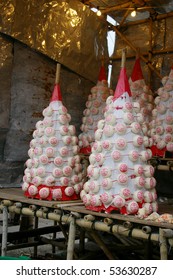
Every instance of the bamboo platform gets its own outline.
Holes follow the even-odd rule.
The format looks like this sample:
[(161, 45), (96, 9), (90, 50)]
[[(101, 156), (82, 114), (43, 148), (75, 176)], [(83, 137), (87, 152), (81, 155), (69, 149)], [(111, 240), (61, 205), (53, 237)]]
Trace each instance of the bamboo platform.
[(15, 202), (20, 202), (24, 204), (28, 204), (33, 205), (44, 207), (53, 208), (57, 208), (61, 206), (62, 205), (69, 205), (69, 203), (73, 205), (77, 205), (84, 204), (80, 201), (82, 200), (66, 201), (53, 201), (39, 200), (25, 197), (21, 188), (4, 188), (0, 189), (0, 200), (7, 200)]
[[(19, 188), (5, 188), (0, 190), (0, 210), (3, 214), (3, 224), (2, 241), (1, 254), (5, 255), (7, 250), (8, 234), (8, 213), (13, 213), (30, 217), (46, 219), (56, 222), (64, 234), (63, 226), (66, 226), (65, 236), (67, 240), (67, 254), (66, 259), (78, 258), (75, 252), (75, 242), (78, 228), (83, 234), (83, 248), (85, 248), (85, 238), (86, 236), (93, 240), (101, 249), (104, 253), (107, 259), (119, 259), (119, 255), (115, 254), (120, 247), (122, 252), (122, 245), (126, 249), (139, 250), (140, 247), (147, 243), (152, 247), (151, 244), (158, 244), (160, 255), (160, 259), (169, 259), (170, 248), (173, 249), (173, 223), (160, 223), (143, 219), (140, 219), (132, 215), (122, 215), (118, 213), (100, 213), (87, 210), (80, 200), (68, 201), (52, 201), (38, 200), (24, 197), (22, 190)], [(159, 214), (166, 213), (173, 214), (173, 202), (169, 203), (161, 203), (159, 206)], [(116, 238), (116, 246), (111, 248), (106, 243), (112, 236)], [(101, 236), (103, 232), (106, 237), (106, 242)], [(56, 246), (56, 243), (51, 240), (49, 242)], [(148, 254), (144, 254), (146, 259), (148, 258)]]

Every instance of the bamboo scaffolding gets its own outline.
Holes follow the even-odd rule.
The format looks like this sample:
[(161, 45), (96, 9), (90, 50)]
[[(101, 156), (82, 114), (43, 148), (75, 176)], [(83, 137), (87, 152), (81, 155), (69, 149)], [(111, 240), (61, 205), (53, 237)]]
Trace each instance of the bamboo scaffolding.
[[(70, 223), (72, 218), (71, 215), (67, 214), (62, 215), (60, 214), (56, 214), (53, 212), (44, 213), (43, 211), (39, 210), (38, 209), (35, 213), (30, 209), (26, 207), (24, 207), (21, 209), (17, 208), (14, 206), (9, 206), (8, 209), (9, 212), (14, 212), (17, 214), (21, 214), (31, 216), (37, 216), (38, 218), (42, 218), (51, 220), (59, 222), (60, 221), (64, 223)], [(131, 236), (137, 238), (145, 239), (149, 238), (147, 234), (142, 232), (142, 230), (138, 229), (128, 229), (121, 225), (117, 224), (113, 224), (111, 228), (112, 232), (113, 233), (117, 233), (126, 236), (128, 236), (130, 231), (131, 231)], [(93, 221), (88, 221), (82, 218), (78, 218), (77, 220), (76, 218), (76, 224), (80, 226), (88, 229), (92, 229), (93, 225)], [(106, 232), (110, 232), (110, 226), (106, 224), (103, 222), (98, 221), (94, 221), (94, 227), (96, 230), (100, 230)], [(153, 233), (152, 234), (153, 241), (158, 241), (158, 235)]]
[[(117, 224), (114, 224), (111, 228), (112, 233), (117, 233), (124, 236), (128, 237), (129, 235), (129, 234), (133, 237), (141, 239), (148, 239), (148, 234), (142, 232), (142, 230), (134, 228), (131, 230), (130, 228), (130, 230), (121, 225)], [(100, 221), (94, 223), (94, 229), (99, 231), (110, 232), (110, 227), (102, 222), (98, 222)], [(82, 219), (76, 221), (77, 225), (88, 229), (92, 229), (93, 227), (93, 223), (89, 221), (86, 221)], [(158, 242), (159, 238), (158, 234), (156, 233), (152, 233), (151, 236), (151, 240), (154, 241)]]
[(155, 167), (157, 170), (168, 171), (173, 171), (173, 166), (163, 165), (159, 165)]
[(142, 229), (143, 232), (149, 234), (147, 233), (151, 233), (152, 230), (150, 226), (143, 226)]
[[(47, 227), (36, 228), (28, 230), (21, 231), (9, 232), (8, 233), (8, 242), (11, 242), (15, 240), (19, 240), (21, 243), (21, 239), (27, 236), (27, 238), (30, 237), (35, 237), (41, 235), (58, 232), (61, 232), (61, 228), (58, 226), (45, 226)], [(1, 239), (3, 235), (4, 234), (0, 234), (0, 242), (1, 244)], [(67, 229), (67, 224), (66, 227)]]
[(118, 5), (117, 5), (113, 7), (105, 9), (102, 11), (102, 14), (106, 14), (113, 11), (118, 11), (124, 8), (128, 8), (131, 4), (131, 1), (128, 2), (124, 4)]
[[(150, 63), (152, 60), (152, 36), (153, 26), (153, 22), (151, 18), (150, 17), (149, 24), (149, 46), (148, 59)], [(148, 69), (148, 84), (151, 85), (152, 72), (150, 66)]]
[(69, 230), (68, 240), (67, 253), (67, 260), (71, 260), (73, 259), (74, 251), (75, 242), (76, 230), (76, 222), (75, 217), (71, 217), (70, 225)]
[(8, 225), (8, 210), (7, 206), (3, 206), (3, 221), (2, 236), (2, 245), (1, 252), (1, 256), (5, 256), (6, 255), (7, 247), (7, 241)]
[(124, 227), (128, 229), (130, 229), (134, 226), (133, 225), (131, 222), (127, 221), (126, 220), (123, 224)]
[[(143, 23), (147, 23), (150, 19), (145, 19), (141, 20), (133, 21), (125, 23), (121, 26), (122, 28), (127, 27), (134, 25), (138, 25)], [(173, 17), (173, 12), (169, 12), (169, 13), (162, 14), (158, 14), (155, 19), (156, 20), (161, 20), (169, 17)]]
[(99, 236), (95, 231), (91, 231), (87, 233), (94, 239), (94, 240), (99, 246), (103, 251), (108, 258), (110, 260), (118, 259), (117, 260), (119, 259), (114, 253), (114, 257), (112, 254), (105, 244)]
[[(162, 224), (157, 224), (158, 232), (151, 231), (150, 233), (143, 231), (143, 229), (136, 228), (135, 225), (131, 228), (128, 228), (116, 222), (116, 218), (110, 225), (108, 219), (105, 224), (105, 219), (102, 221), (95, 220), (93, 221), (89, 221), (83, 218), (81, 212), (70, 211), (70, 206), (68, 212), (61, 211), (61, 213), (55, 213), (54, 210), (56, 209), (51, 209), (47, 212), (42, 211), (41, 209), (37, 209), (34, 211), (28, 207), (19, 208), (14, 205), (12, 201), (6, 200), (4, 202), (11, 206), (5, 206), (1, 202), (0, 209), (5, 209), (11, 212), (18, 214), (46, 219), (52, 220), (58, 222), (68, 224), (70, 225), (69, 229), (68, 242), (67, 255), (67, 259), (72, 259), (74, 254), (74, 246), (76, 231), (76, 225), (86, 230), (99, 231), (110, 233), (116, 236), (120, 236), (121, 238), (125, 237), (125, 243), (129, 237), (139, 240), (148, 240), (150, 235), (150, 242), (156, 242), (160, 244), (160, 253), (161, 259), (166, 259), (168, 252), (167, 243), (172, 244), (173, 239), (172, 234), (173, 231), (169, 231), (169, 236), (167, 231), (163, 230), (166, 228), (166, 223), (164, 229)], [(3, 223), (4, 227), (8, 220), (8, 215), (4, 215)], [(4, 255), (6, 251), (6, 240), (3, 245)], [(5, 230), (3, 233), (3, 238), (7, 238), (7, 233)]]
[(163, 229), (160, 228), (159, 231), (159, 238), (160, 248), (160, 252), (161, 260), (167, 260), (168, 251), (167, 244), (167, 240), (165, 236), (164, 235)]
[(94, 221), (95, 219), (95, 217), (94, 216), (89, 214), (90, 215), (85, 215), (84, 218), (84, 220), (90, 221)]
[[(131, 12), (130, 10), (127, 10), (124, 15), (119, 25), (119, 30), (123, 24), (128, 16)], [(130, 8), (134, 6), (134, 5), (135, 4), (131, 3), (128, 8)]]
[(104, 223), (108, 225), (111, 225), (113, 222), (113, 220), (107, 217), (105, 218), (104, 219)]
[(60, 75), (61, 64), (57, 63), (56, 67), (56, 71), (55, 84), (58, 84), (59, 83)]
[[(137, 52), (137, 49), (131, 41), (129, 41), (127, 37), (121, 33), (117, 27), (112, 25), (112, 27), (120, 38), (124, 41), (125, 41), (125, 42), (130, 48), (136, 52)], [(149, 63), (148, 59), (147, 59), (141, 54), (140, 53), (140, 57), (148, 66), (161, 80), (162, 78), (161, 74), (155, 69), (155, 67), (150, 63)]]
[[(168, 49), (158, 50), (152, 50), (152, 55), (158, 55), (166, 53), (166, 54), (171, 53), (173, 52), (173, 49), (171, 48), (166, 48)], [(110, 60), (114, 61), (115, 60), (121, 60), (121, 56), (111, 56)], [(134, 58), (136, 57), (136, 53), (132, 54), (126, 54), (126, 58)], [(140, 53), (144, 56), (148, 56), (149, 55), (148, 52), (147, 52)]]

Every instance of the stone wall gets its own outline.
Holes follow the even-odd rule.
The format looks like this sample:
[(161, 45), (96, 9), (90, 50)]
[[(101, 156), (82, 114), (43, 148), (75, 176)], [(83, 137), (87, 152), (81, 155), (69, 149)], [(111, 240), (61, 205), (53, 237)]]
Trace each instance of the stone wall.
[[(43, 118), (42, 113), (43, 109), (49, 105), (52, 92), (54, 86), (56, 66), (56, 62), (43, 55), (32, 50), (26, 46), (5, 36), (0, 36), (0, 95), (1, 99), (0, 108), (0, 186), (18, 185), (22, 179), (24, 167), (24, 163), (28, 157), (27, 153), (29, 148), (29, 144), (37, 121)], [(67, 108), (72, 118), (71, 124), (76, 125), (77, 134), (79, 134), (83, 111), (85, 107), (85, 103), (93, 83), (70, 71), (61, 65), (60, 81), (63, 103)]]

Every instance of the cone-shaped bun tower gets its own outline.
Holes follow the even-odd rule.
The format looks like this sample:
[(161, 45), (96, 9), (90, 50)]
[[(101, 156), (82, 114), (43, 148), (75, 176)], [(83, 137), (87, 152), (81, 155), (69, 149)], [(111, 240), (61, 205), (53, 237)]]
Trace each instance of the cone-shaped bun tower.
[(157, 156), (164, 157), (166, 152), (170, 152), (173, 153), (173, 67), (172, 65), (169, 75), (162, 78), (162, 82), (163, 86), (158, 89), (157, 94), (158, 94), (154, 101), (155, 105), (155, 107), (152, 112), (152, 118), (153, 118), (150, 124), (150, 136), (153, 140), (153, 144), (152, 149), (153, 156)]
[(83, 185), (82, 180), (82, 167), (80, 163), (80, 158), (78, 154), (79, 150), (75, 127), (69, 124), (71, 117), (68, 113), (67, 108), (63, 105), (61, 92), (59, 82), (60, 68), (60, 64), (57, 64), (56, 79), (49, 106), (43, 110), (43, 114), (44, 118), (36, 123), (36, 128), (33, 133), (33, 138), (30, 142), (30, 148), (28, 152), (29, 158), (26, 162), (26, 168), (24, 173), (22, 189), (23, 189), (25, 196), (38, 199), (51, 200), (73, 200), (78, 198)]
[(108, 213), (113, 211), (117, 211), (123, 214), (137, 215), (142, 218), (147, 216), (157, 209), (157, 196), (155, 187), (156, 181), (153, 176), (154, 172), (154, 168), (146, 162), (152, 157), (151, 151), (147, 149), (148, 145), (148, 138), (143, 135), (141, 126), (143, 122), (143, 118), (139, 106), (133, 106), (131, 93), (125, 67), (125, 50), (122, 51), (122, 62), (120, 74), (114, 96), (107, 97), (104, 118), (98, 122), (98, 127), (95, 133), (95, 141), (92, 147), (92, 152), (89, 158), (89, 165), (87, 171), (88, 179), (85, 183), (80, 195), (87, 209), (99, 212), (104, 212)]
[(104, 115), (104, 111), (106, 103), (106, 100), (108, 96), (113, 95), (113, 91), (108, 87), (105, 68), (102, 62), (97, 83), (91, 90), (91, 94), (89, 94), (88, 99), (86, 103), (86, 107), (83, 113), (82, 123), (80, 128), (82, 132), (79, 136), (79, 141), (80, 153), (88, 155), (91, 153), (91, 148), (94, 141), (94, 134), (97, 127), (97, 125), (98, 121), (102, 119)]
[[(140, 105), (141, 112), (143, 116), (143, 121), (142, 128), (144, 135), (148, 136), (149, 124), (152, 118), (152, 111), (154, 107), (154, 101), (153, 94), (150, 88), (146, 85), (142, 71), (140, 61), (139, 54), (138, 52), (136, 58), (135, 62), (129, 82), (132, 95), (133, 102), (138, 102)], [(149, 144), (152, 145), (152, 143)]]

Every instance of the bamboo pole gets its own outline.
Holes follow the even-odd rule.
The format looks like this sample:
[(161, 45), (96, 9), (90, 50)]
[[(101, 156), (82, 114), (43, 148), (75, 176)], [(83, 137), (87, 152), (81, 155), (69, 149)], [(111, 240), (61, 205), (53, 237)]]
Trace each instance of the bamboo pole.
[(131, 222), (127, 221), (126, 220), (123, 224), (124, 227), (128, 229), (130, 229), (134, 226), (133, 225)]
[(3, 200), (2, 199), (1, 204), (7, 207), (13, 205), (13, 202), (9, 200)]
[[(143, 23), (147, 23), (150, 19), (146, 18), (148, 19), (144, 19), (135, 21), (128, 22), (123, 24), (122, 27), (122, 28), (127, 27), (134, 25), (138, 25)], [(162, 14), (158, 14), (156, 17), (156, 20), (161, 20), (169, 17), (173, 17), (173, 12), (169, 12), (169, 13)]]
[(61, 222), (58, 222), (58, 224), (64, 236), (66, 241), (68, 240), (68, 236), (66, 231), (64, 227)]
[(71, 220), (69, 230), (68, 240), (67, 251), (67, 260), (72, 260), (73, 258), (74, 251), (75, 241), (76, 225), (75, 218), (73, 217), (71, 217)]
[(56, 70), (55, 84), (58, 84), (59, 82), (60, 76), (60, 72), (61, 64), (57, 63)]
[(163, 230), (161, 227), (159, 230), (159, 235), (160, 251), (160, 259), (163, 260), (167, 260), (168, 251), (167, 244), (167, 240), (165, 236), (164, 235)]
[(156, 166), (157, 171), (158, 170), (167, 171), (173, 171), (173, 166), (163, 165), (160, 165)]
[(104, 244), (103, 240), (99, 237), (97, 233), (93, 231), (89, 232), (89, 236), (90, 234), (91, 236), (94, 240), (99, 246), (103, 251), (108, 258), (110, 260), (114, 260), (114, 259), (118, 260), (118, 257), (112, 255), (112, 254), (105, 244)]
[[(121, 33), (117, 27), (112, 25), (112, 27), (120, 38), (133, 50), (136, 52), (137, 52), (137, 48), (133, 45), (133, 43), (128, 40), (126, 36)], [(162, 78), (162, 77), (160, 73), (155, 69), (151, 63), (148, 63), (148, 59), (147, 59), (141, 54), (140, 53), (140, 57), (148, 66), (161, 80)]]
[[(173, 49), (171, 48), (166, 48), (168, 49), (158, 50), (152, 50), (152, 54), (154, 55), (158, 55), (166, 53), (166, 54), (171, 53), (173, 52)], [(112, 56), (111, 59), (112, 61), (116, 60), (120, 60), (121, 58), (121, 56)], [(137, 55), (135, 53), (133, 54), (126, 54), (126, 58), (133, 58)], [(144, 52), (140, 54), (144, 55), (142, 56), (148, 56), (148, 52)]]
[[(131, 237), (132, 237), (140, 239), (148, 240), (148, 234), (144, 233), (143, 233), (141, 229), (135, 229), (137, 228), (132, 229), (128, 229), (123, 226), (118, 224), (114, 224), (111, 228), (111, 231), (113, 234), (116, 233), (120, 234), (124, 236), (128, 237), (130, 233)], [(106, 232), (110, 232), (110, 226), (109, 226), (104, 223), (99, 221), (94, 223), (94, 229)], [(93, 228), (93, 224), (91, 221), (87, 221), (83, 219), (77, 219), (76, 222), (77, 225), (83, 227), (87, 229), (91, 229)], [(151, 233), (151, 240), (154, 241), (158, 242), (159, 239), (159, 235), (156, 233)]]
[[(149, 24), (149, 46), (148, 59), (151, 63), (152, 60), (152, 36), (153, 22), (151, 18), (150, 17)], [(148, 67), (148, 78), (149, 76), (148, 81), (149, 79), (148, 83), (151, 87), (151, 81), (152, 73), (151, 68)]]
[[(38, 209), (35, 213), (30, 209), (25, 207), (21, 209), (19, 209), (14, 206), (9, 206), (8, 209), (10, 212), (14, 212), (18, 214), (20, 213), (26, 215), (34, 216), (34, 215), (40, 218), (64, 222), (65, 223), (70, 223), (72, 218), (70, 215), (63, 215), (52, 213), (54, 212), (45, 213), (39, 210)], [(128, 229), (123, 226), (118, 224), (115, 224), (111, 227), (112, 233), (116, 233), (121, 234), (128, 237), (130, 232), (131, 232), (131, 236), (136, 238), (143, 239), (148, 239), (148, 234), (142, 232), (142, 231), (143, 230), (134, 228), (135, 229)], [(77, 220), (76, 218), (76, 224), (81, 227), (83, 227), (87, 229), (92, 229), (93, 225), (93, 221), (87, 221), (82, 218), (78, 218)], [(106, 232), (110, 232), (110, 226), (104, 223), (105, 222), (95, 221), (94, 224), (94, 229)], [(158, 240), (158, 234), (156, 233), (152, 233), (151, 236), (151, 240), (157, 242)]]
[(124, 8), (128, 8), (131, 3), (131, 1), (128, 2), (124, 4), (118, 5), (117, 5), (111, 8), (104, 9), (104, 11), (102, 11), (102, 14), (106, 14), (110, 12), (118, 10), (116, 11), (118, 11)]
[[(71, 225), (70, 231), (71, 233), (70, 239), (71, 237), (70, 245), (73, 240), (74, 240), (75, 226), (76, 225), (86, 229), (93, 229), (93, 222), (91, 221), (87, 221), (82, 218), (76, 218), (75, 223), (74, 225), (74, 219), (71, 215), (67, 214), (62, 215), (53, 213), (52, 212), (46, 213), (40, 210), (36, 210), (34, 213), (31, 209), (25, 207), (25, 208), (20, 209), (13, 205), (8, 207), (9, 212), (14, 212), (18, 214), (28, 215), (30, 216), (34, 216), (55, 221), (60, 221), (68, 224), (69, 222)], [(114, 234), (118, 234), (127, 237), (129, 237), (129, 235), (134, 238), (142, 240), (148, 240), (148, 234), (147, 234), (140, 229), (136, 228), (130, 229), (128, 229), (123, 226), (119, 224), (113, 224), (111, 227), (103, 222), (99, 221), (95, 221), (94, 224), (94, 229), (100, 231), (106, 232)], [(156, 242), (160, 242), (160, 253), (161, 259), (166, 259), (167, 249), (166, 245), (165, 245), (167, 241), (171, 244), (172, 238), (168, 239), (164, 236), (163, 229), (159, 228), (159, 233), (155, 233), (151, 232), (150, 235), (150, 240)], [(73, 247), (69, 248), (68, 258), (70, 259), (72, 256), (71, 257), (72, 252), (72, 248)], [(6, 221), (6, 218), (4, 216), (4, 221)], [(73, 242), (70, 246), (74, 246)], [(3, 207), (2, 204), (1, 207)]]
[(47, 207), (43, 206), (39, 209), (42, 211), (46, 213), (46, 211), (47, 213), (49, 209)]
[(126, 59), (126, 49), (124, 49), (126, 48), (122, 49), (122, 55), (121, 64), (121, 68), (124, 68), (125, 67)]
[(63, 241), (63, 243), (58, 241), (47, 238), (48, 237), (41, 236), (40, 239), (44, 244), (49, 244), (53, 246), (51, 247), (57, 247), (63, 249), (65, 249), (65, 245)]
[(8, 226), (8, 211), (7, 206), (4, 206), (3, 209), (3, 221), (2, 236), (2, 242), (1, 255), (4, 256), (6, 255), (7, 249), (7, 242)]
[(37, 208), (37, 206), (35, 205), (29, 205), (29, 209), (33, 211), (35, 211)]
[(113, 234), (119, 241), (120, 239), (120, 242), (126, 246), (130, 246), (132, 243), (129, 238), (130, 237), (124, 237), (123, 235), (123, 238), (120, 234), (114, 233)]
[(151, 227), (149, 226), (143, 226), (142, 229), (143, 232), (149, 234), (147, 233), (151, 233)]
[(163, 229), (163, 236), (167, 238), (173, 238), (173, 230), (169, 229)]
[(14, 205), (18, 208), (22, 208), (22, 203), (20, 202), (15, 202)]
[(54, 212), (56, 214), (61, 214), (61, 210), (59, 209), (55, 209)]
[(90, 221), (94, 221), (95, 219), (96, 218), (92, 215), (85, 215), (84, 218), (84, 220)]
[(107, 217), (105, 218), (104, 219), (104, 223), (108, 225), (111, 225), (113, 222), (113, 220)]
[[(118, 27), (120, 29), (123, 24), (130, 13), (132, 11), (128, 10), (127, 10), (124, 15)], [(134, 5), (132, 2), (131, 5), (130, 3), (128, 8), (130, 8), (134, 6)]]

